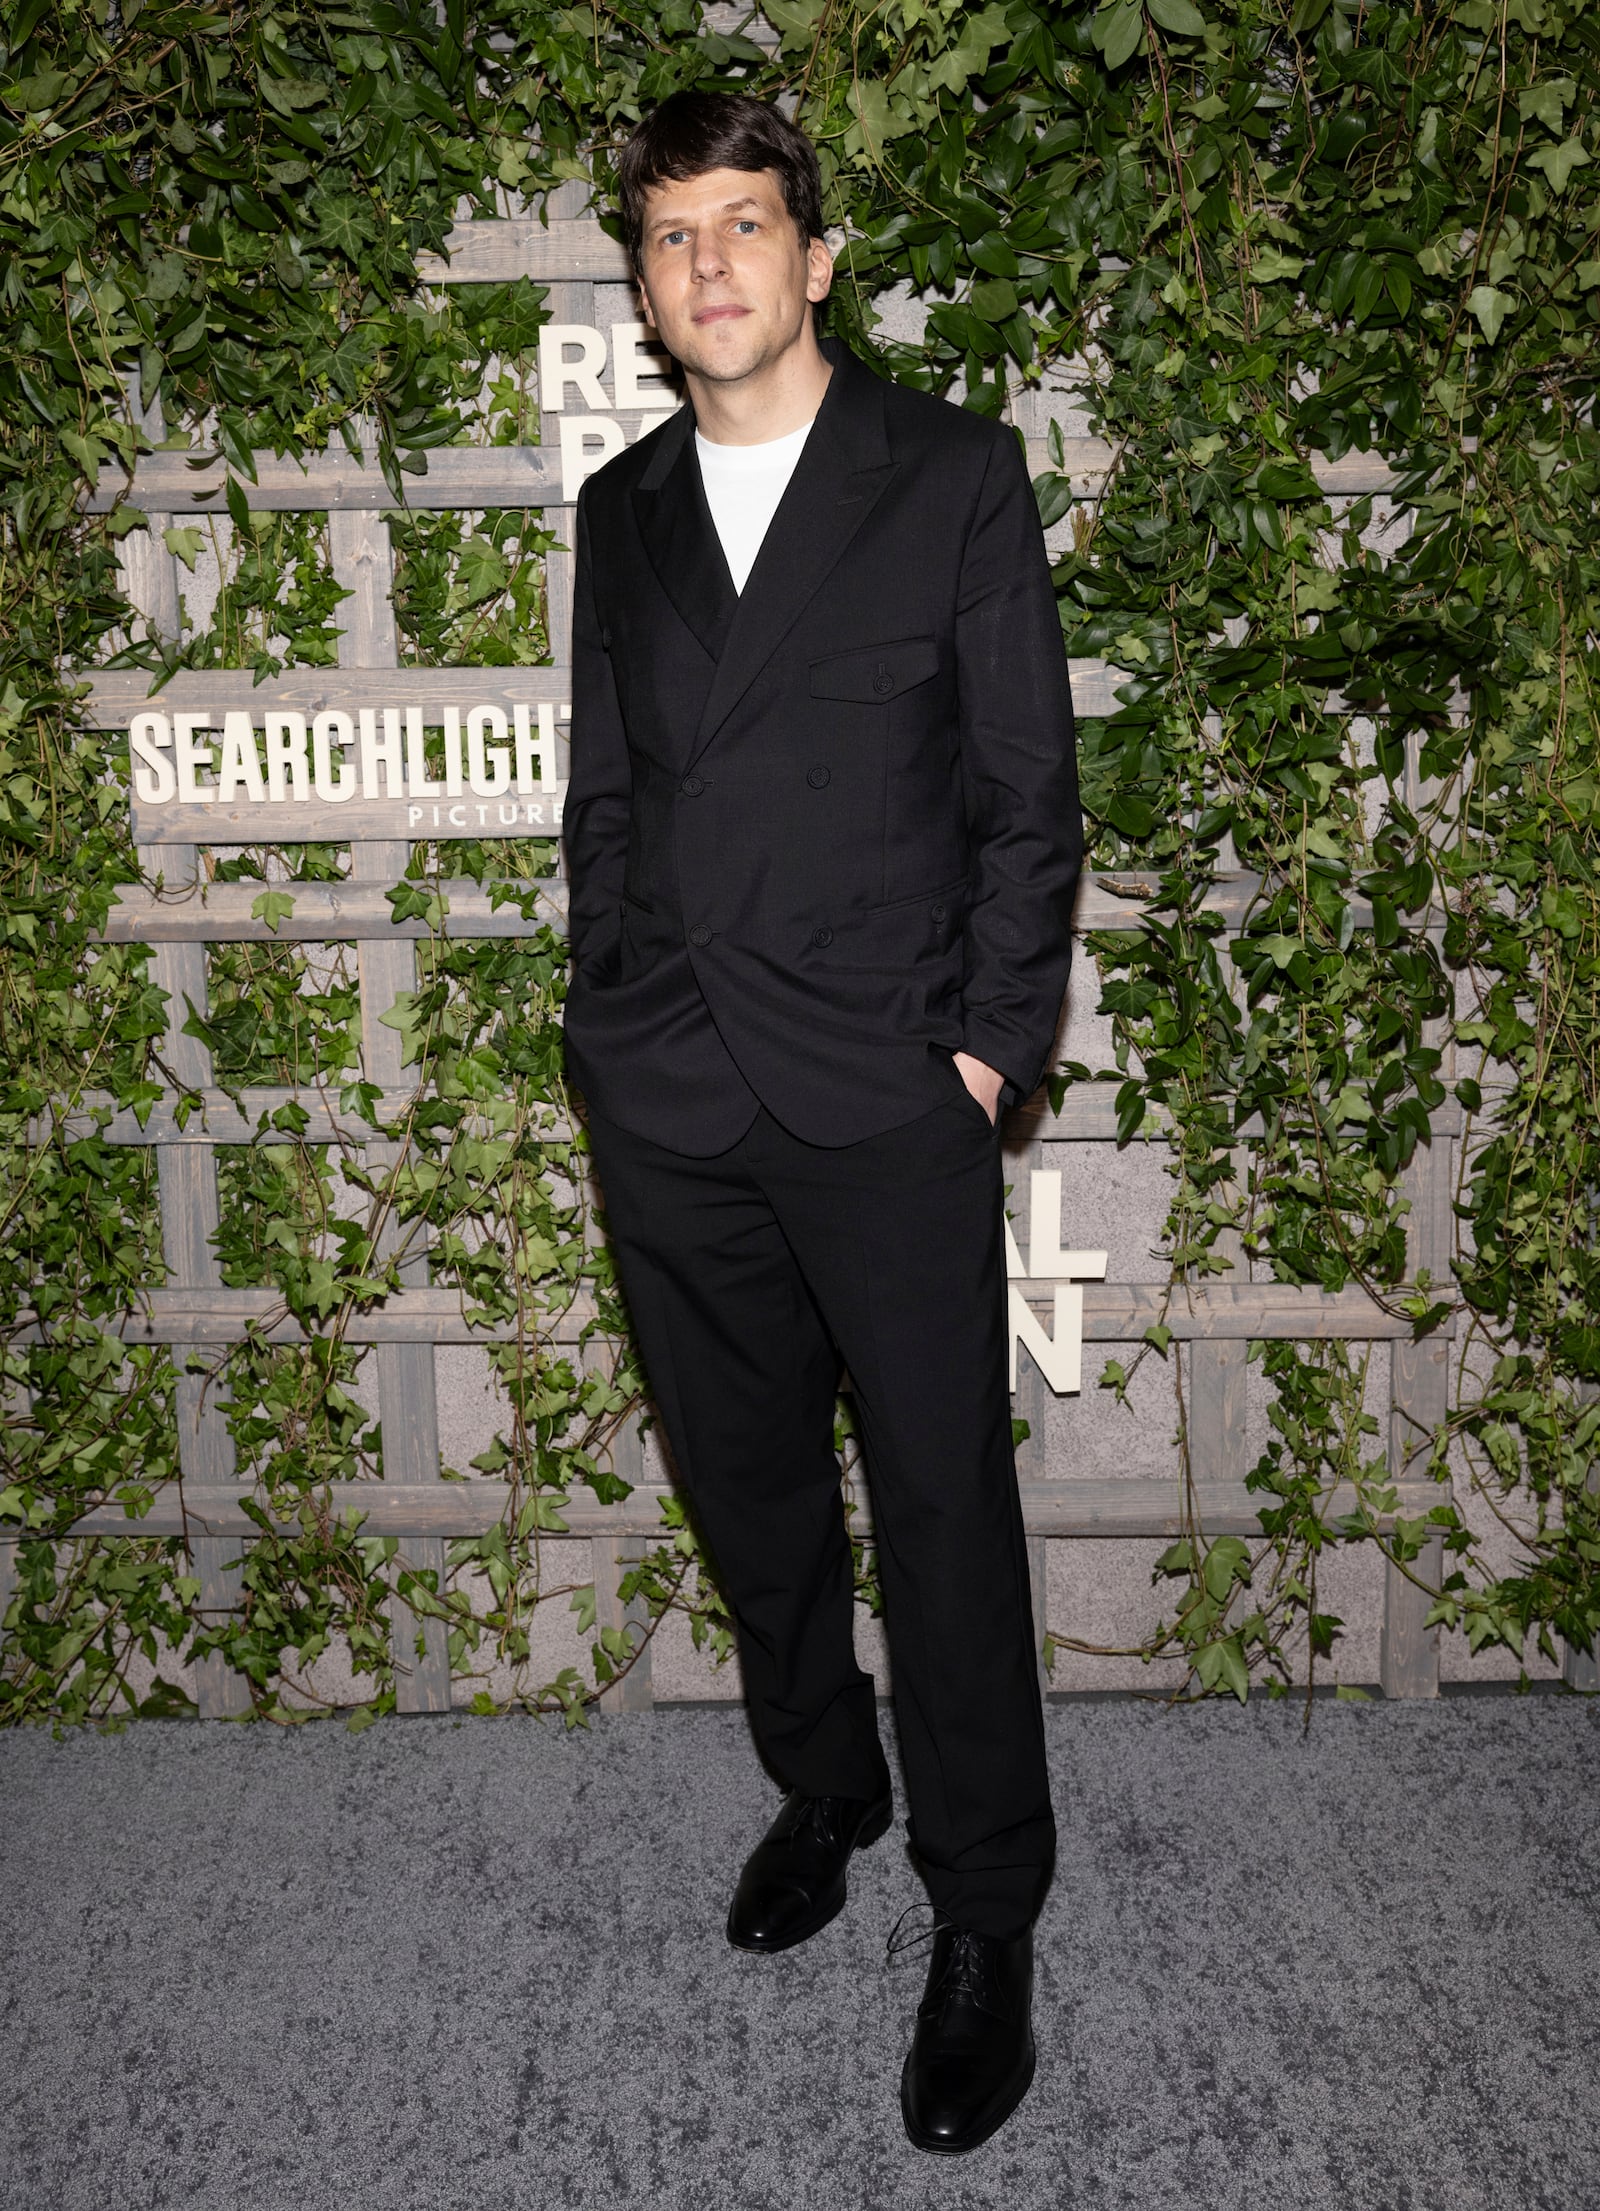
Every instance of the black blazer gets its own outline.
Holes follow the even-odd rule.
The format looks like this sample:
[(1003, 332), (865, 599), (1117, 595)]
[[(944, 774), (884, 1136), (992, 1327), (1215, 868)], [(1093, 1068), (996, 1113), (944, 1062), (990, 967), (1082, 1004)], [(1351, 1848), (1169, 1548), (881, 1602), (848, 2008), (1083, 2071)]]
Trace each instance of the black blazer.
[(803, 1141), (839, 1147), (925, 1113), (961, 1081), (949, 1055), (961, 1047), (1002, 1071), (1014, 1100), (1041, 1081), (1063, 999), (1082, 840), (1067, 663), (1036, 507), (1015, 432), (954, 405), (884, 382), (831, 341), (832, 378), (742, 595), (735, 593), (703, 492), (688, 407), (586, 481), (577, 506), (571, 772), (565, 812), (573, 967), (564, 1015), (569, 1070), (599, 1113), (677, 1152), (706, 1157), (737, 1140), (762, 1105)]

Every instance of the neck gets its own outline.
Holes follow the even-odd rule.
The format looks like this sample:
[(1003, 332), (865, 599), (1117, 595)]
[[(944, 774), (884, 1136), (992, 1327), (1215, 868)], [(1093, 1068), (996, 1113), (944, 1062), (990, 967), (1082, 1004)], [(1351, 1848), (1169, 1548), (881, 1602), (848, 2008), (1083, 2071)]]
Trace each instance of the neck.
[(699, 432), (710, 442), (737, 446), (765, 443), (802, 428), (815, 417), (833, 370), (818, 344), (809, 310), (796, 341), (775, 358), (736, 382), (713, 381), (686, 368), (685, 377)]

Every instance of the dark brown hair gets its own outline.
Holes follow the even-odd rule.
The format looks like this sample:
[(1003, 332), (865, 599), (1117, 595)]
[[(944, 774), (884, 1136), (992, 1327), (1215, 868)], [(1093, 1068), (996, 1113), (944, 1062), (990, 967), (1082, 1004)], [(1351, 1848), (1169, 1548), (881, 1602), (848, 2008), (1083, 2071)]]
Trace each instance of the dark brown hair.
[(777, 173), (788, 213), (795, 222), (803, 245), (823, 235), (820, 173), (815, 149), (807, 136), (774, 106), (744, 95), (682, 91), (671, 95), (640, 121), (622, 147), (617, 160), (618, 192), (626, 245), (636, 269), (640, 268), (647, 194), (655, 187), (666, 182), (685, 182), (718, 168)]

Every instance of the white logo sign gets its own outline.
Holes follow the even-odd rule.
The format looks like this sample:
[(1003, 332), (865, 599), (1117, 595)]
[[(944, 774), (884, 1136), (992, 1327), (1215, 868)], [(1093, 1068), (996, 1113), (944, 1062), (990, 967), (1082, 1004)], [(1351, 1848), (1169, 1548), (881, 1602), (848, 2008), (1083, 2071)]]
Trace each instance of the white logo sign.
[[(560, 434), (563, 503), (574, 503), (584, 480), (626, 445), (625, 428), (615, 415), (642, 412), (637, 435), (643, 436), (675, 412), (680, 402), (668, 383), (672, 363), (645, 323), (632, 321), (610, 325), (609, 338), (593, 325), (547, 324), (539, 332), (539, 397), (542, 412), (561, 415)], [(608, 397), (602, 379), (609, 356), (613, 396)], [(570, 392), (586, 413), (568, 412)]]
[[(1108, 1252), (1060, 1249), (1061, 1173), (1055, 1170), (1036, 1170), (1031, 1174), (1028, 1263), (1022, 1262), (1009, 1219), (1004, 1223), (1008, 1284), (1008, 1330), (1011, 1391), (1017, 1389), (1019, 1345), (1027, 1350), (1055, 1395), (1080, 1392), (1084, 1280), (1104, 1281), (1108, 1265)], [(1048, 1335), (1019, 1288), (1018, 1281), (1054, 1281), (1053, 1335)]]
[[(325, 709), (309, 717), (298, 709), (263, 709), (259, 734), (247, 710), (228, 711), (218, 720), (209, 709), (145, 710), (131, 717), (129, 736), (134, 795), (140, 807), (270, 805), (299, 802), (404, 801), (406, 829), (559, 828), (566, 784), (558, 778), (557, 721), (570, 718), (570, 704), (514, 702), (509, 711), (495, 703), (427, 709), (420, 705)], [(443, 731), (443, 779), (430, 775), (423, 735), (430, 722)]]

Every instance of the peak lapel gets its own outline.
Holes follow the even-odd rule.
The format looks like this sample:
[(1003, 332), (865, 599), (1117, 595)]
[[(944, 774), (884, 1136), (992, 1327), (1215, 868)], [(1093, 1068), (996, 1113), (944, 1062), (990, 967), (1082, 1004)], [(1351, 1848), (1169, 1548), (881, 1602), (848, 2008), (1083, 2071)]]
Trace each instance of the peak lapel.
[(737, 607), (737, 596), (705, 496), (693, 440), (693, 411), (685, 406), (664, 434), (660, 449), (632, 495), (635, 516), (651, 564), (669, 600), (713, 661), (719, 660)]
[(745, 585), (726, 635), (690, 756), (695, 759), (713, 737), (797, 621), (896, 474), (884, 424), (881, 388), (872, 374), (832, 340), (825, 347), (834, 369), (825, 397)]

